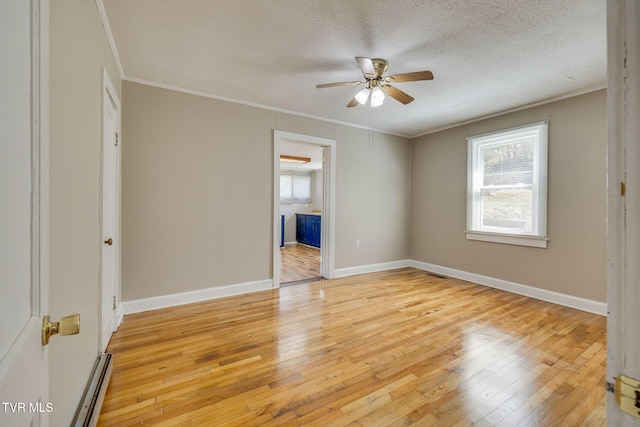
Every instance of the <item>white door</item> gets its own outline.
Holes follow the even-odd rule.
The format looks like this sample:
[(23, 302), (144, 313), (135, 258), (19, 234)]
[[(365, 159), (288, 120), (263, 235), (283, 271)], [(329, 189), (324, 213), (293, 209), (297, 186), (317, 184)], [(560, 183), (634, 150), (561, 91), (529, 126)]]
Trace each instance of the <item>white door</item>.
[(101, 320), (100, 351), (105, 351), (113, 332), (117, 328), (116, 315), (116, 306), (118, 267), (118, 257), (119, 237), (117, 224), (118, 216), (117, 192), (118, 162), (117, 150), (118, 138), (118, 117), (119, 103), (114, 89), (104, 70), (103, 109), (103, 133), (102, 137), (103, 153), (102, 178), (102, 240), (101, 307)]
[(54, 410), (48, 399), (48, 350), (41, 344), (42, 317), (48, 306), (47, 279), (47, 226), (48, 222), (47, 199), (48, 160), (47, 153), (47, 88), (48, 0), (6, 0), (3, 4), (0, 20), (0, 56), (3, 60), (0, 70), (0, 127), (2, 131), (0, 163), (0, 413), (0, 426), (48, 425), (48, 413)]

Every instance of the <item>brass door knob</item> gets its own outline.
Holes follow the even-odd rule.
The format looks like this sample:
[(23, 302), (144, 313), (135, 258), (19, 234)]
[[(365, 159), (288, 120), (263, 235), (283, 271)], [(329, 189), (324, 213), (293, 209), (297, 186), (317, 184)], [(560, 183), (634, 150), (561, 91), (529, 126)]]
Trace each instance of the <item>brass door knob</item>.
[(113, 242), (112, 238), (110, 238), (104, 242), (106, 244), (110, 246), (114, 243)]
[(57, 322), (51, 322), (48, 315), (44, 316), (42, 327), (42, 346), (47, 345), (51, 336), (57, 334), (62, 336), (69, 335), (74, 335), (80, 332), (80, 314), (73, 314), (62, 318)]

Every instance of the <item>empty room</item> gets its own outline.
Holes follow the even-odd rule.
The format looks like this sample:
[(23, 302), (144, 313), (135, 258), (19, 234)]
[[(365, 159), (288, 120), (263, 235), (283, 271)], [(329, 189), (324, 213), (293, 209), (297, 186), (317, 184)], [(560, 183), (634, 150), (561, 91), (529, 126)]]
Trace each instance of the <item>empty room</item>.
[[(8, 425), (238, 425), (304, 425), (573, 426), (636, 425), (640, 370), (632, 331), (640, 316), (630, 309), (640, 299), (637, 268), (639, 190), (629, 183), (637, 179), (638, 52), (638, 4), (624, 0), (518, 1), (378, 1), (32, 0), (31, 4), (13, 0), (5, 35), (23, 49), (2, 45), (7, 56), (26, 51), (7, 73), (19, 83), (4, 89), (22, 115), (3, 118), (28, 149), (11, 152), (23, 169), (15, 174), (30, 191), (4, 183), (7, 215), (2, 235), (21, 236), (22, 246), (3, 246), (5, 277), (20, 278), (21, 293), (3, 285), (2, 311), (8, 327), (1, 337), (0, 396)], [(3, 182), (21, 182), (8, 172)]]

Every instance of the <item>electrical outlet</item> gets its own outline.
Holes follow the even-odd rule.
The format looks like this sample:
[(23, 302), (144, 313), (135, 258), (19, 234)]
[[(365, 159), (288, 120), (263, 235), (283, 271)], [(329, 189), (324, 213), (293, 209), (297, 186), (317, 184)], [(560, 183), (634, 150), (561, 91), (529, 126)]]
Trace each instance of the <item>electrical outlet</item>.
[(360, 248), (360, 240), (356, 240), (355, 242), (355, 246), (356, 248)]

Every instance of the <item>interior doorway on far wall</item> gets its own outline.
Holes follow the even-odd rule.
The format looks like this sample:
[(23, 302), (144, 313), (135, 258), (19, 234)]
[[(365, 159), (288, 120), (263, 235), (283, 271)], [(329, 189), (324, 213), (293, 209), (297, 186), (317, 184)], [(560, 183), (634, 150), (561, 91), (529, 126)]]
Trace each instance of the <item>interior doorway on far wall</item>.
[(289, 141), (283, 141), (280, 146), (280, 213), (282, 227), (281, 231), (280, 264), (280, 286), (302, 283), (322, 278), (320, 266), (322, 239), (322, 209), (324, 197), (323, 186), (323, 160), (325, 148), (321, 146)]
[(274, 164), (273, 287), (326, 278), (330, 279), (334, 277), (335, 175), (335, 140), (274, 130)]

